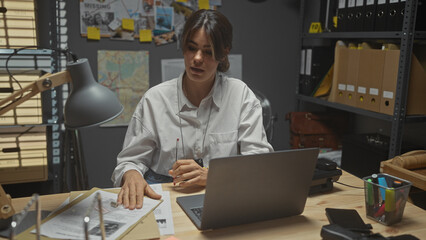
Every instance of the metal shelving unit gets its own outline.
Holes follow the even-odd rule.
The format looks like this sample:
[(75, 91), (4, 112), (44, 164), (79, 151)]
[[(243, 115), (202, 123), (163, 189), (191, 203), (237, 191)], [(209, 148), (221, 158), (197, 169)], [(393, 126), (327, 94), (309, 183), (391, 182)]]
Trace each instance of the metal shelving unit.
[[(302, 33), (302, 38), (305, 39), (399, 39), (403, 36), (404, 32), (399, 31), (395, 31), (393, 32), (328, 32), (312, 34), (306, 33)], [(413, 33), (415, 38), (418, 39), (425, 39), (426, 37), (426, 32), (424, 31), (420, 31), (422, 32), (417, 32)]]
[(426, 39), (426, 31), (415, 32), (415, 22), (417, 11), (418, 0), (406, 0), (402, 31), (382, 32), (329, 32), (310, 34), (303, 31), (306, 0), (302, 0), (300, 7), (300, 44), (299, 49), (302, 49), (304, 40), (319, 39), (328, 39), (332, 40), (343, 39), (380, 39), (396, 41), (400, 44), (400, 57), (399, 61), (397, 85), (394, 110), (393, 116), (361, 109), (347, 105), (331, 102), (321, 99), (299, 94), (299, 89), (296, 90), (297, 94), (296, 97), (298, 101), (311, 103), (360, 115), (391, 122), (390, 146), (389, 147), (388, 157), (391, 158), (401, 153), (402, 139), (404, 124), (411, 122), (426, 122), (426, 116), (406, 116), (406, 109), (412, 53), (414, 39)]

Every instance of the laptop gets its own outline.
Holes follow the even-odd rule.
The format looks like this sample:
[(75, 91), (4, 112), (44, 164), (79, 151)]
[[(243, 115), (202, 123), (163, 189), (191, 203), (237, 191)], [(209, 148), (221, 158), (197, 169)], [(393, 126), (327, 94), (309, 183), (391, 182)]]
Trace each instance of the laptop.
[(317, 148), (287, 150), (251, 155), (242, 155), (211, 159), (209, 165), (209, 170), (205, 194), (192, 195), (177, 197), (177, 202), (199, 230), (206, 230), (272, 219), (298, 215), (303, 212), (313, 176), (319, 151), (318, 147)]

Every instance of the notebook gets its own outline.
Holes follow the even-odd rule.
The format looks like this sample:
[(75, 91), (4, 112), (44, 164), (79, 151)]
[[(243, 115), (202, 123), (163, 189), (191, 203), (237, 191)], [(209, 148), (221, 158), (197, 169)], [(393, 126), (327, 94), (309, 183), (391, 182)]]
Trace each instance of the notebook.
[(182, 196), (177, 198), (177, 202), (199, 230), (206, 230), (272, 219), (298, 215), (303, 212), (313, 176), (319, 149), (315, 148), (305, 149), (287, 150), (251, 155), (243, 155), (212, 159), (209, 164), (209, 170), (205, 194)]

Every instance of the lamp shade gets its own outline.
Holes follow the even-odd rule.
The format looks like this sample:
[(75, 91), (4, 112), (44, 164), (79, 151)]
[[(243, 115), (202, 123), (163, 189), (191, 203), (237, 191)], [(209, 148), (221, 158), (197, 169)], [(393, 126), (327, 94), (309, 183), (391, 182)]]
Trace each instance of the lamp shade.
[(77, 61), (68, 63), (67, 66), (67, 70), (70, 74), (71, 78), (72, 86), (71, 92), (65, 104), (64, 118), (66, 128), (79, 128), (93, 126), (107, 122), (118, 116), (124, 109), (114, 93), (109, 89), (96, 82), (93, 76), (89, 63), (87, 59), (78, 59)]

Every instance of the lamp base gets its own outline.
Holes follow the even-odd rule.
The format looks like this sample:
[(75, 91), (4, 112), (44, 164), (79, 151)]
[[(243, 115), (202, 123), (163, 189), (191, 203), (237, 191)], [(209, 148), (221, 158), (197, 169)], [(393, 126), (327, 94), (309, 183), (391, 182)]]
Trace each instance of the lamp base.
[[(36, 222), (36, 218), (37, 214), (36, 211), (29, 211), (26, 216), (21, 223), (17, 226), (15, 234), (17, 235), (24, 231), (35, 224)], [(12, 222), (12, 217), (11, 217), (7, 219), (0, 219), (0, 225), (4, 224), (3, 223), (3, 220), (9, 220), (9, 224), (5, 224), (6, 228), (2, 229), (0, 226), (0, 237), (5, 238), (9, 238), (10, 236), (10, 228), (8, 228), (10, 225), (11, 220)], [(51, 212), (49, 211), (42, 210), (41, 213), (41, 220), (42, 220), (48, 216)]]

